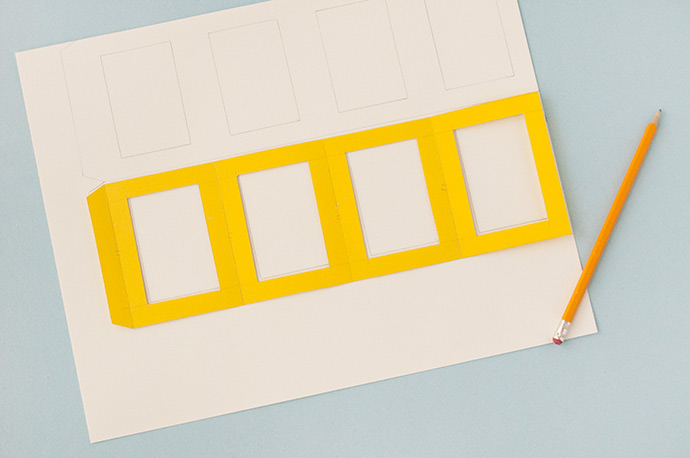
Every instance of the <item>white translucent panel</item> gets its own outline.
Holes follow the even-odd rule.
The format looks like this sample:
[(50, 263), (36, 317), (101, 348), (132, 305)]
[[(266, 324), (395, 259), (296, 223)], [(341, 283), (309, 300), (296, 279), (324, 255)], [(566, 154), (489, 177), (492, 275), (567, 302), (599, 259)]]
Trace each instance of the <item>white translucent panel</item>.
[(197, 185), (183, 187), (135, 197), (129, 199), (129, 205), (148, 303), (150, 303), (217, 290), (219, 286), (214, 260), (199, 189)]
[(464, 128), (455, 131), (456, 138), (477, 232), (484, 233), (547, 219), (547, 214), (524, 117), (520, 115)]
[(246, 220), (249, 232), (254, 260), (259, 280), (263, 280), (321, 268), (328, 266), (328, 259), (308, 163), (305, 162), (241, 175), (239, 181)]
[(409, 140), (347, 153), (347, 157), (368, 257), (374, 257), (431, 245), (438, 244), (438, 238), (423, 171), (417, 140)]

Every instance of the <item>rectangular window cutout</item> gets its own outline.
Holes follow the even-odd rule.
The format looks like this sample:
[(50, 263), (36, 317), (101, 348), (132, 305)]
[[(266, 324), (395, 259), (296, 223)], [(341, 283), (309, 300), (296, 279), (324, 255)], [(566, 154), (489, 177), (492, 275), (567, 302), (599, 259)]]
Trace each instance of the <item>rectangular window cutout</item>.
[(421, 161), (417, 140), (408, 140), (347, 153), (347, 159), (367, 253), (370, 258), (437, 244), (439, 242)]
[(514, 73), (496, 0), (425, 0), (429, 20), (446, 89), (452, 89), (513, 76)]
[(338, 108), (340, 112), (376, 105), (408, 98), (390, 22), (387, 6), (384, 0), (369, 0), (317, 11), (316, 14)]
[(239, 183), (254, 261), (259, 281), (328, 267), (329, 263), (322, 230), (309, 164), (304, 162), (245, 174), (239, 176)]
[(101, 56), (101, 60), (120, 153), (123, 158), (191, 144), (171, 43), (167, 42), (158, 44)]
[(278, 22), (273, 20), (210, 33), (209, 37), (230, 133), (237, 134), (293, 122), (300, 120), (290, 74)]
[(145, 289), (148, 304), (212, 291), (220, 290), (205, 216), (198, 184), (129, 198), (128, 200)]
[(481, 234), (548, 219), (524, 115), (518, 115), (456, 130), (455, 135), (477, 234)]

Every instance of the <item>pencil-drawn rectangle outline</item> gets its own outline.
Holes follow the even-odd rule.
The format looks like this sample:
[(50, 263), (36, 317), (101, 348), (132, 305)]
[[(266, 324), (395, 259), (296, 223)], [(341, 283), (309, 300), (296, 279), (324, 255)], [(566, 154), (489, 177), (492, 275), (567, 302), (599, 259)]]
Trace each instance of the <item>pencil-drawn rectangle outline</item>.
[(387, 4), (387, 0), (381, 0), (384, 4), (386, 11), (387, 21), (393, 42), (397, 62), (402, 80), (405, 93), (405, 97), (400, 98), (383, 102), (376, 103), (359, 107), (351, 108), (345, 110), (341, 109), (333, 81), (332, 72), (322, 34), (320, 23), (318, 17), (318, 12), (344, 7), (371, 1), (372, 0), (360, 0), (320, 9), (315, 11), (316, 20), (319, 31), (319, 37), (326, 62), (327, 67), (332, 90), (337, 109), (339, 113), (344, 113), (356, 110), (365, 109), (383, 105), (391, 103), (404, 101), (409, 99), (409, 94), (401, 62), (400, 63), (399, 53), (392, 27), (391, 22), (389, 9)]
[(510, 49), (507, 38), (505, 34), (505, 29), (498, 2), (498, 0), (494, 0), (501, 27), (502, 32), (508, 54), (508, 58), (511, 69), (511, 74), (507, 76), (486, 80), (459, 86), (451, 86), (447, 83), (447, 79), (444, 73), (438, 48), (436, 36), (428, 9), (427, 0), (424, 0), (424, 4), (427, 20), (431, 33), (438, 64), (444, 85), (444, 89), (447, 91), (470, 87), (477, 85), (514, 77), (515, 75), (515, 69), (512, 61), (512, 57), (510, 53)]
[[(179, 78), (179, 73), (177, 66), (171, 41), (165, 41), (161, 42), (153, 43), (147, 45), (104, 54), (99, 56), (108, 102), (120, 159), (125, 160), (131, 158), (140, 156), (178, 148), (188, 146), (192, 144), (188, 120)], [(175, 76), (184, 118), (188, 142), (170, 147), (124, 156), (122, 154), (122, 150), (115, 120), (110, 93), (108, 88), (107, 77), (103, 61), (103, 57), (124, 53), (161, 45), (162, 44), (169, 44), (170, 51), (175, 72)]]
[[(209, 46), (211, 51), (213, 63), (219, 89), (229, 135), (234, 136), (280, 126), (301, 121), (301, 116), (295, 92), (293, 79), (285, 48), (279, 21), (276, 19), (270, 19), (268, 20), (245, 24), (214, 31), (208, 33)], [(217, 66), (217, 61), (211, 37), (213, 34), (245, 27), (248, 27), (269, 22), (275, 22), (281, 41), (281, 47), (283, 54), (285, 64), (288, 74), (295, 108), (297, 115), (297, 119), (257, 128), (233, 133), (231, 127), (220, 78)]]

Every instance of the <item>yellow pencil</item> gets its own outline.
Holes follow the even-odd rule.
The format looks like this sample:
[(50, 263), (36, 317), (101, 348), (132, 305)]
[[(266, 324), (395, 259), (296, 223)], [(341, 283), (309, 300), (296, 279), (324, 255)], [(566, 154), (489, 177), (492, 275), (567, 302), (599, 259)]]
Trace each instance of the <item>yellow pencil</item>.
[(572, 295), (553, 337), (553, 342), (558, 345), (563, 343), (574, 316), (591, 279), (623, 207), (656, 132), (658, 123), (660, 118), (661, 110), (658, 110), (646, 128), (642, 138), (611, 207)]

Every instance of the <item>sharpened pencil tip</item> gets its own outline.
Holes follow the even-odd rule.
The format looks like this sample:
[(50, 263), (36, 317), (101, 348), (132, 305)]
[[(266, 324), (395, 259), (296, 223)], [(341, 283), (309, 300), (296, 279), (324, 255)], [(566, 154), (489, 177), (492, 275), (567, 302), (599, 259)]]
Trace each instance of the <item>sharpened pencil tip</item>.
[(652, 119), (651, 123), (658, 125), (662, 109), (658, 109), (658, 111), (657, 111)]

